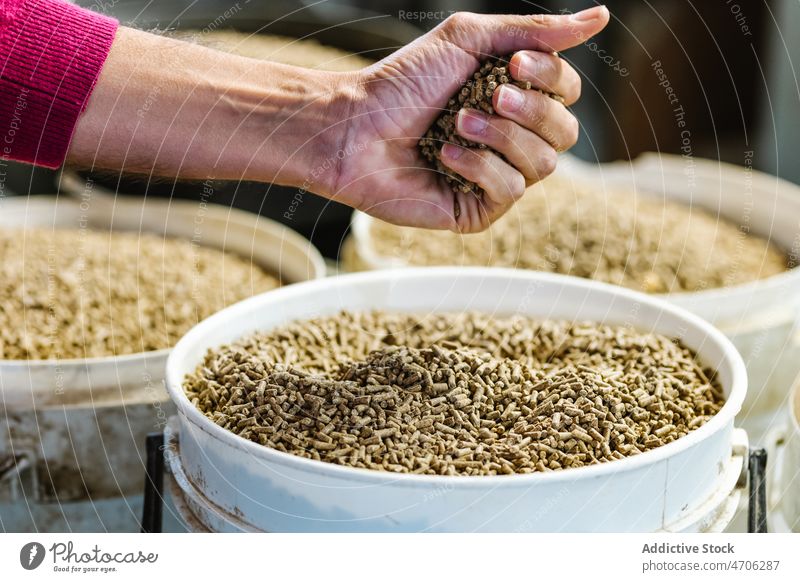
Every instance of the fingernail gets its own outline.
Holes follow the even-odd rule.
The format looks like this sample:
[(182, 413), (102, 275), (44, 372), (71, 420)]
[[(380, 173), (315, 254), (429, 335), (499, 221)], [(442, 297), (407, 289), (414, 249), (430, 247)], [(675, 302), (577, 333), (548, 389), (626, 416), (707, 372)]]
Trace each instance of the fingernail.
[(504, 84), (499, 88), (498, 106), (500, 110), (510, 113), (515, 112), (522, 108), (524, 101), (524, 95), (520, 89), (512, 85)]
[(457, 128), (459, 132), (471, 135), (482, 135), (485, 131), (488, 125), (488, 119), (483, 113), (476, 110), (462, 109), (457, 116)]
[(605, 5), (595, 6), (595, 7), (578, 12), (572, 15), (572, 20), (583, 22), (591, 21), (600, 18), (607, 9)]
[(460, 158), (463, 153), (463, 149), (457, 146), (450, 144), (444, 144), (442, 149), (442, 153), (447, 157), (455, 160)]

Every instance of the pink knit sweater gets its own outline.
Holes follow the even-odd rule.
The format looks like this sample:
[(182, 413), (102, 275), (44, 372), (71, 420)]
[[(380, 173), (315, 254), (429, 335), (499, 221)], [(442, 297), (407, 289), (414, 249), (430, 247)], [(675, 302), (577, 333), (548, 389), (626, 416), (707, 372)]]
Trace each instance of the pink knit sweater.
[(0, 158), (27, 162), (55, 169), (63, 163), (78, 118), (84, 109), (110, 50), (118, 24), (115, 20), (58, 0), (0, 0)]

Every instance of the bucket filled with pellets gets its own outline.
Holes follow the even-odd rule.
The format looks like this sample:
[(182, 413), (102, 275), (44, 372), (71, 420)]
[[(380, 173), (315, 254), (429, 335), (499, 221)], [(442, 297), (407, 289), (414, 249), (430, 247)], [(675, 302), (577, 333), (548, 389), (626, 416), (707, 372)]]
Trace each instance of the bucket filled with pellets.
[(509, 267), (565, 274), (618, 285), (659, 296), (710, 321), (732, 339), (747, 364), (750, 388), (742, 416), (752, 437), (769, 427), (800, 367), (800, 344), (796, 331), (800, 307), (800, 271), (797, 267), (800, 236), (800, 187), (760, 172), (710, 161), (692, 160), (691, 186), (687, 185), (686, 160), (673, 155), (645, 155), (631, 163), (589, 164), (565, 155), (555, 174), (529, 189), (516, 206), (484, 233), (463, 235), (445, 231), (431, 232), (391, 225), (357, 212), (343, 253), (346, 271), (445, 265)]
[(324, 276), (324, 261), (311, 245), (298, 235), (266, 219), (206, 203), (108, 198), (89, 184), (82, 198), (38, 196), (0, 200), (0, 474), (0, 512), (3, 529), (11, 531), (137, 531), (144, 470), (145, 435), (162, 430), (172, 409), (163, 385), (166, 358), (172, 345), (197, 322), (239, 300), (289, 284)]
[(774, 531), (800, 533), (800, 375), (792, 388), (789, 398), (784, 404), (784, 416), (772, 429), (768, 443), (769, 475), (768, 479), (769, 491), (769, 505)]
[(744, 364), (730, 341), (707, 322), (662, 300), (614, 286), (573, 277), (508, 269), (466, 268), (422, 268), (361, 273), (301, 284), (243, 301), (203, 321), (176, 344), (167, 364), (167, 387), (178, 412), (168, 425), (168, 460), (172, 497), (187, 524), (199, 531), (710, 531), (722, 529), (736, 507), (747, 436), (733, 425), (748, 386)]

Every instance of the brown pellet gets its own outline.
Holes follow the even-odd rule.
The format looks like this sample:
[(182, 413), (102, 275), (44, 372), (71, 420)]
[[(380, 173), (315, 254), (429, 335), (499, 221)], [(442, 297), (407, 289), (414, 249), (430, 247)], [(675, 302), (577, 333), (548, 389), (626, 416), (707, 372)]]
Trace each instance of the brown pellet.
[[(279, 286), (278, 280), (243, 258), (185, 241), (142, 233), (106, 232), (83, 229), (0, 229), (0, 360), (60, 359), (98, 357), (145, 352), (168, 348), (198, 322), (232, 303)], [(223, 398), (218, 385), (212, 383), (199, 399), (216, 402)], [(235, 364), (226, 364), (214, 372), (225, 376), (235, 371)]]
[[(242, 437), (285, 452), (337, 464), (386, 471), (449, 475), (494, 475), (556, 470), (615, 460), (666, 444), (697, 428), (721, 408), (724, 399), (711, 371), (704, 371), (691, 351), (667, 337), (623, 327), (561, 321), (540, 321), (520, 316), (497, 318), (477, 313), (413, 315), (376, 312), (351, 312), (288, 324), (211, 351), (185, 382), (186, 395), (211, 420)], [(637, 405), (647, 395), (682, 412), (677, 416), (666, 406), (648, 412)], [(679, 390), (656, 390), (665, 384), (673, 386), (677, 374)], [(214, 385), (218, 399), (205, 397)]]
[[(485, 232), (466, 235), (445, 231), (432, 231), (396, 226), (376, 220), (371, 223), (368, 240), (375, 254), (412, 265), (453, 265), (510, 267), (572, 275), (620, 285), (649, 293), (693, 292), (741, 284), (776, 275), (796, 266), (786, 253), (766, 239), (744, 231), (736, 224), (697, 207), (691, 207), (667, 200), (661, 195), (654, 197), (619, 188), (604, 188), (596, 183), (552, 176), (530, 188), (520, 200)], [(349, 268), (359, 268), (356, 248), (353, 256), (347, 259)], [(669, 376), (663, 376), (665, 386), (670, 384)]]
[[(510, 55), (486, 60), (474, 74), (449, 100), (444, 110), (419, 141), (419, 147), (423, 157), (431, 164), (436, 171), (442, 174), (455, 193), (482, 196), (484, 192), (478, 185), (459, 176), (443, 164), (440, 159), (441, 148), (446, 142), (464, 147), (486, 149), (486, 145), (475, 143), (456, 134), (456, 117), (460, 109), (465, 108), (477, 109), (489, 114), (494, 114), (492, 102), (494, 92), (502, 84), (511, 83), (525, 90), (532, 89), (531, 83), (513, 80), (508, 72)], [(564, 101), (561, 97), (539, 91), (559, 101)], [(456, 205), (456, 216), (460, 213)]]

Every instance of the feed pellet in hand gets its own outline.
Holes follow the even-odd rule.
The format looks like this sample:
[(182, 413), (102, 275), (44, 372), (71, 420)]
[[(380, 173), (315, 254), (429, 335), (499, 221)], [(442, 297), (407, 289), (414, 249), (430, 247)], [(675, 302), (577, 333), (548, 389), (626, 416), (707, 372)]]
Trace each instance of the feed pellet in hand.
[(529, 189), (521, 200), (485, 232), (465, 235), (444, 231), (430, 231), (396, 226), (375, 220), (370, 224), (369, 243), (379, 257), (412, 265), (460, 265), (510, 267), (565, 274), (611, 283), (650, 293), (692, 292), (741, 284), (772, 276), (794, 266), (783, 252), (773, 244), (701, 209), (620, 189), (605, 189), (594, 184), (553, 176)]
[(477, 313), (415, 315), (377, 312), (349, 312), (288, 324), (210, 351), (196, 370), (185, 379), (184, 389), (191, 402), (214, 423), (242, 437), (280, 451), (340, 465), (394, 472), (445, 475), (494, 475), (556, 470), (622, 459), (667, 444), (701, 426), (723, 406), (723, 396), (712, 371), (704, 370), (691, 350), (666, 337), (626, 327), (530, 319), (522, 316), (496, 318)]
[[(479, 109), (488, 114), (494, 114), (492, 99), (495, 91), (503, 84), (510, 83), (524, 90), (531, 90), (531, 82), (523, 82), (513, 79), (509, 70), (509, 61), (512, 55), (488, 59), (480, 67), (461, 87), (457, 93), (450, 98), (445, 108), (419, 142), (419, 147), (422, 155), (437, 172), (441, 173), (454, 192), (482, 196), (484, 191), (476, 184), (458, 175), (443, 164), (440, 158), (441, 149), (445, 142), (469, 148), (487, 149), (486, 145), (473, 142), (458, 135), (456, 131), (456, 118), (459, 111), (463, 108)], [(539, 91), (557, 100), (562, 101), (561, 97)]]
[(168, 348), (198, 322), (232, 303), (279, 286), (279, 281), (248, 261), (231, 254), (181, 241), (147, 234), (82, 230), (0, 229), (0, 360), (67, 359), (131, 354)]

